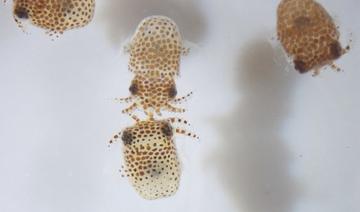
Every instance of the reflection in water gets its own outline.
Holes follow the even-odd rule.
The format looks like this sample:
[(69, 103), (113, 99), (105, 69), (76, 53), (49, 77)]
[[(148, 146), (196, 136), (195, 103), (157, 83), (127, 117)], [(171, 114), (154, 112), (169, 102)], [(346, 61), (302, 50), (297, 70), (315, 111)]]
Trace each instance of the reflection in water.
[(137, 26), (143, 18), (153, 15), (162, 15), (167, 16), (172, 19), (177, 23), (184, 38), (185, 39), (194, 42), (198, 42), (205, 33), (206, 28), (204, 20), (195, 0), (184, 0), (180, 1), (174, 0), (118, 0), (114, 1), (107, 1), (104, 9), (105, 13), (101, 15), (104, 23), (107, 27), (109, 38), (113, 45), (117, 46), (126, 38), (132, 34)]
[(289, 104), (294, 84), (294, 78), (298, 74), (293, 70), (289, 72), (283, 71), (287, 63), (284, 57), (279, 61), (275, 62), (276, 55), (284, 55), (281, 51), (275, 50), (266, 39), (257, 39), (250, 43), (242, 50), (239, 67), (238, 87), (239, 91), (242, 95), (241, 104), (227, 117), (220, 121), (220, 128), (223, 139), (216, 156), (219, 160), (218, 169), (220, 176), (231, 195), (235, 198), (236, 203), (247, 212), (289, 212), (297, 199), (297, 187), (289, 172), (289, 166), (291, 161), (286, 142), (282, 136), (282, 130), (289, 108)]

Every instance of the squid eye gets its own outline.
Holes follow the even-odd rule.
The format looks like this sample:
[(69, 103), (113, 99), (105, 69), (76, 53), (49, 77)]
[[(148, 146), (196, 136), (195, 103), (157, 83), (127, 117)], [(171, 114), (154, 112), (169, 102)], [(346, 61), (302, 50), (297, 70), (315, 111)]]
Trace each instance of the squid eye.
[(173, 130), (169, 123), (165, 123), (161, 128), (162, 134), (163, 132), (166, 136), (171, 137), (173, 136)]
[(169, 92), (168, 94), (170, 98), (174, 98), (177, 94), (177, 90), (175, 86), (176, 85), (172, 85), (169, 89), (168, 93)]
[(28, 13), (26, 9), (21, 7), (19, 7), (15, 9), (14, 12), (14, 13), (18, 18), (23, 19), (27, 19), (29, 18)]
[(131, 131), (130, 133), (128, 130), (125, 130), (122, 134), (121, 140), (122, 138), (124, 145), (128, 145), (132, 143), (133, 139), (133, 135), (132, 137)]
[(295, 69), (299, 71), (301, 73), (305, 73), (309, 70), (306, 69), (306, 65), (303, 61), (299, 60), (294, 60)]
[(138, 88), (137, 84), (136, 83), (132, 83), (130, 87), (129, 86), (129, 90), (132, 95), (136, 95), (137, 94), (139, 89)]
[(338, 59), (342, 54), (342, 48), (339, 42), (337, 41), (336, 41), (330, 44), (330, 51), (333, 58), (334, 59)]

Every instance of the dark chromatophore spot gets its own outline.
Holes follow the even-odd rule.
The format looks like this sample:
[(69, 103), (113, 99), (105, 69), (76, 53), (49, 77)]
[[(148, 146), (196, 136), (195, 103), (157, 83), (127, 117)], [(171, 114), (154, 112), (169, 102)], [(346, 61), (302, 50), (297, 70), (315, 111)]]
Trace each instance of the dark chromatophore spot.
[(14, 13), (18, 18), (23, 19), (27, 19), (29, 18), (28, 13), (28, 12), (25, 8), (19, 7), (17, 8), (15, 8)]
[(170, 98), (174, 98), (177, 94), (177, 90), (175, 86), (173, 84), (169, 89), (169, 96)]
[(136, 95), (138, 92), (138, 86), (134, 83), (133, 82), (129, 88), (129, 90), (132, 95)]
[(308, 70), (306, 69), (306, 65), (303, 61), (299, 60), (294, 60), (295, 69), (297, 70), (302, 74), (307, 72)]
[(173, 136), (173, 130), (169, 123), (165, 123), (162, 127), (161, 129), (162, 133), (164, 133), (166, 136), (171, 137)]
[(125, 130), (122, 134), (121, 140), (122, 138), (124, 145), (128, 145), (132, 143), (133, 138), (131, 133), (127, 130)]
[(330, 46), (330, 51), (333, 59), (338, 59), (342, 54), (342, 48), (339, 42), (337, 41), (333, 42)]

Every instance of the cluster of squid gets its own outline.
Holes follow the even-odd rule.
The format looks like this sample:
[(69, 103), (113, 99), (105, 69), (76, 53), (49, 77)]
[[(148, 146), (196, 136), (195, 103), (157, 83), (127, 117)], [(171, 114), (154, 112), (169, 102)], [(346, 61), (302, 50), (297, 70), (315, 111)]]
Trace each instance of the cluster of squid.
[[(296, 70), (303, 74), (312, 71), (316, 76), (325, 67), (329, 66), (336, 70), (342, 70), (333, 63), (350, 49), (349, 45), (343, 48), (339, 41), (340, 33), (332, 18), (323, 6), (314, 0), (281, 0), (277, 10), (277, 37), (288, 56), (290, 57)], [(32, 24), (41, 28), (45, 29), (48, 34), (58, 36), (68, 30), (85, 26), (90, 23), (94, 15), (95, 9), (95, 0), (13, 0), (14, 4), (13, 11), (14, 18), (19, 27), (24, 28), (23, 21), (28, 21)], [(130, 63), (130, 67), (134, 68), (134, 73), (144, 73), (145, 71), (138, 67), (140, 65), (135, 63), (133, 59)], [(175, 65), (163, 63), (158, 69), (162, 68), (166, 70)], [(163, 71), (159, 74), (172, 74), (176, 75), (176, 71)], [(166, 104), (166, 108), (172, 110), (178, 110)], [(176, 53), (172, 55), (176, 58)], [(134, 51), (130, 54), (136, 54)], [(173, 58), (168, 58), (172, 61)]]
[[(127, 176), (135, 189), (144, 199), (154, 199), (161, 198), (173, 195), (178, 190), (181, 173), (181, 169), (174, 141), (174, 134), (180, 134), (188, 136), (198, 139), (196, 135), (187, 131), (184, 127), (188, 125), (188, 121), (178, 118), (154, 118), (161, 117), (164, 110), (177, 113), (181, 113), (186, 110), (175, 106), (185, 101), (191, 96), (192, 92), (182, 97), (177, 97), (177, 92), (175, 80), (179, 76), (181, 56), (187, 54), (188, 49), (184, 47), (181, 35), (175, 22), (168, 18), (163, 16), (151, 16), (143, 20), (139, 25), (126, 50), (130, 55), (129, 70), (135, 75), (129, 88), (130, 93), (129, 97), (116, 99), (117, 101), (131, 104), (122, 112), (130, 115), (136, 122), (134, 126), (128, 127), (114, 136), (110, 143), (112, 143), (117, 140), (121, 140), (123, 144), (124, 163), (122, 170), (123, 176)], [(136, 110), (140, 110), (144, 112), (147, 118), (145, 120), (141, 120), (132, 113)]]
[[(126, 49), (130, 55), (129, 70), (135, 75), (129, 89), (131, 96), (117, 99), (118, 101), (131, 104), (122, 112), (130, 115), (135, 121), (134, 125), (123, 130), (115, 135), (110, 143), (121, 140), (123, 144), (124, 162), (123, 175), (128, 177), (135, 190), (145, 199), (157, 199), (173, 195), (178, 190), (181, 172), (180, 163), (178, 158), (174, 141), (174, 134), (181, 134), (197, 139), (196, 135), (186, 130), (187, 121), (179, 118), (155, 118), (162, 117), (162, 111), (167, 111), (179, 113), (186, 111), (176, 106), (187, 100), (192, 93), (178, 98), (175, 80), (179, 76), (181, 56), (187, 54), (189, 50), (184, 47), (182, 38), (178, 28), (174, 21), (166, 17), (160, 16), (153, 16), (143, 20), (140, 24)], [(332, 18), (322, 5), (313, 0), (281, 0), (277, 10), (277, 36), (283, 48), (293, 62), (295, 69), (301, 73), (313, 71), (314, 75), (318, 74), (323, 67), (330, 66), (337, 70), (341, 70), (333, 63), (349, 50), (349, 46), (343, 48), (339, 41), (340, 33)], [(95, 0), (14, 0), (13, 14), (15, 22), (24, 30), (24, 22), (29, 22), (33, 25), (45, 29), (48, 34), (57, 36), (69, 30), (85, 26), (91, 22), (95, 11)], [(136, 110), (142, 110), (146, 115), (147, 119), (141, 120), (132, 113)]]

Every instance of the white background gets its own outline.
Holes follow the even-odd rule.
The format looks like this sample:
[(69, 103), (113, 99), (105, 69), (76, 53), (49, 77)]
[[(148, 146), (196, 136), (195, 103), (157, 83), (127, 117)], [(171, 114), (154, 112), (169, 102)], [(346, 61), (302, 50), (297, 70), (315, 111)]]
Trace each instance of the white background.
[[(360, 0), (320, 0), (341, 27), (342, 42), (345, 46), (349, 39), (353, 39), (351, 52), (336, 62), (345, 71), (338, 73), (328, 69), (315, 78), (310, 74), (300, 75), (290, 67), (277, 45), (269, 42), (275, 34), (277, 0), (221, 0), (110, 0), (104, 1), (98, 0), (96, 14), (92, 23), (84, 28), (67, 32), (54, 42), (41, 30), (29, 27), (27, 35), (22, 32), (12, 19), (11, 2), (0, 6), (0, 212), (65, 212), (174, 211), (315, 212), (360, 212), (359, 198), (360, 192), (360, 119), (359, 46), (357, 40), (360, 33)], [(126, 106), (113, 103), (110, 98), (127, 96), (132, 74), (127, 69), (128, 56), (122, 53), (122, 46), (140, 20), (149, 15), (167, 15), (177, 22), (184, 37), (195, 44), (190, 55), (182, 59), (181, 76), (178, 80), (179, 96), (193, 90), (195, 95), (184, 106), (189, 111), (184, 114), (165, 114), (184, 117), (192, 123), (192, 128), (201, 138), (200, 142), (179, 136), (176, 140), (183, 169), (181, 185), (177, 194), (170, 198), (154, 201), (147, 201), (140, 198), (125, 179), (118, 173), (121, 163), (121, 144), (116, 144), (108, 149), (107, 142), (114, 133), (134, 123), (119, 111)]]

